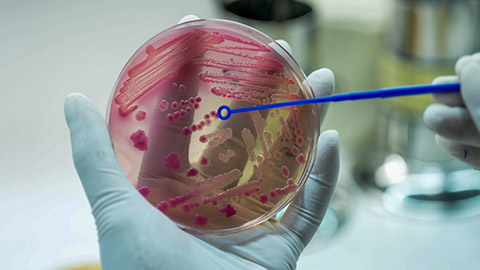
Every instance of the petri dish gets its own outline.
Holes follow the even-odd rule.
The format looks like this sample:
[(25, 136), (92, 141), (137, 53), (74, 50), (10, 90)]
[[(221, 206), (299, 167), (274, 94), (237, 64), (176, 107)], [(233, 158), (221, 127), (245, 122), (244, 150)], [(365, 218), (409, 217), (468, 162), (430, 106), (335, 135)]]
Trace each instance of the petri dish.
[(114, 150), (121, 166), (129, 180), (150, 203), (176, 223), (181, 229), (198, 234), (224, 234), (236, 232), (249, 228), (269, 219), (288, 204), (307, 179), (314, 163), (317, 138), (319, 134), (319, 120), (316, 105), (294, 106), (232, 115), (227, 121), (220, 120), (216, 113), (219, 106), (228, 105), (232, 108), (237, 108), (313, 97), (313, 93), (301, 69), (291, 56), (270, 37), (246, 25), (226, 20), (197, 20), (176, 25), (156, 35), (140, 47), (131, 58), (121, 72), (112, 93), (107, 114), (107, 121)]

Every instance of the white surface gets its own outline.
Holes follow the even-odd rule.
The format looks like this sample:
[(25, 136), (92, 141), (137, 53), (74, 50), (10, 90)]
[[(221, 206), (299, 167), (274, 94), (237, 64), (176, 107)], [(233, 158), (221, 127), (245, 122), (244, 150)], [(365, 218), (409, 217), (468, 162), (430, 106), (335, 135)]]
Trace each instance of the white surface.
[(298, 269), (366, 269), (373, 270), (396, 269), (400, 270), (419, 269), (433, 269), (438, 270), (457, 269), (468, 270), (480, 269), (480, 217), (440, 222), (424, 222), (413, 220), (402, 219), (385, 212), (378, 202), (369, 198), (361, 191), (353, 189), (354, 197), (351, 202), (350, 214), (343, 228), (337, 234), (325, 242), (316, 241), (315, 237), (302, 255), (298, 263)]
[[(158, 32), (176, 23), (183, 15), (192, 13), (202, 17), (215, 17), (214, 1), (201, 0), (111, 1), (13, 1), (0, 0), (0, 119), (2, 126), (0, 143), (0, 269), (59, 269), (63, 267), (98, 261), (98, 249), (95, 227), (89, 206), (73, 167), (67, 129), (63, 116), (63, 99), (69, 92), (78, 91), (89, 96), (104, 113), (115, 80), (128, 59), (141, 44)], [(298, 264), (301, 269), (480, 269), (480, 218), (438, 224), (407, 221), (374, 212), (366, 197), (354, 190), (351, 213), (345, 227), (335, 236), (325, 243), (313, 242), (302, 256)], [(341, 7), (346, 1), (323, 1), (328, 17), (338, 13), (353, 14), (352, 10), (341, 13)]]
[(2, 179), (0, 194), (0, 269), (48, 269), (80, 263), (98, 262), (98, 248), (94, 221), (88, 203), (69, 157), (70, 151), (68, 143), (64, 142), (48, 153), (40, 160), (22, 169), (0, 175)]
[(111, 90), (122, 68), (137, 48), (154, 35), (176, 23), (186, 14), (195, 14), (201, 17), (213, 17), (213, 2), (208, 0), (142, 1), (13, 1), (0, 0), (0, 121), (2, 125), (0, 142), (0, 269), (58, 269), (63, 267), (98, 261), (98, 247), (95, 227), (88, 203), (74, 169), (71, 157), (68, 133), (63, 114), (63, 99), (69, 92), (78, 91), (87, 95), (95, 102), (101, 111), (105, 112)]

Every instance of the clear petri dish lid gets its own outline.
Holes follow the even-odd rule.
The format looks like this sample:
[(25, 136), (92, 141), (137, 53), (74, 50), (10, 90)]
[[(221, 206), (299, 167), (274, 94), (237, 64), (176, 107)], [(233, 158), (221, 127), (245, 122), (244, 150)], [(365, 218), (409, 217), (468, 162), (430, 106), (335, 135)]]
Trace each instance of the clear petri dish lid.
[(121, 72), (112, 93), (107, 114), (107, 121), (114, 150), (121, 166), (129, 180), (149, 202), (183, 229), (195, 234), (224, 234), (236, 232), (249, 228), (269, 219), (288, 204), (305, 182), (313, 166), (319, 129), (319, 115), (315, 105), (294, 106), (232, 115), (230, 119), (223, 121), (215, 114), (218, 107), (225, 104), (235, 108), (309, 98), (314, 96), (303, 72), (293, 58), (275, 41), (259, 31), (239, 23), (223, 20), (197, 20), (176, 25), (156, 35), (140, 47), (131, 58)]

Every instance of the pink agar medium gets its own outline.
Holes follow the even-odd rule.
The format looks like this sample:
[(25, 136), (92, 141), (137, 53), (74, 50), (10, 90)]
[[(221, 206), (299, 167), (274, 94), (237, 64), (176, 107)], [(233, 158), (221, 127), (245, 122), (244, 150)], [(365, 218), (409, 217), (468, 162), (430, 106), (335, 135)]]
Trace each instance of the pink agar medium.
[(246, 26), (229, 21), (200, 20), (175, 26), (157, 35), (142, 46), (129, 61), (119, 77), (113, 93), (108, 118), (108, 122), (113, 145), (119, 162), (131, 182), (148, 201), (182, 228), (195, 232), (234, 232), (267, 220), (282, 206), (292, 199), (294, 194), (304, 182), (312, 166), (311, 156), (318, 133), (318, 122), (315, 105), (292, 106), (284, 108), (238, 114), (225, 121), (219, 119), (215, 110), (221, 105), (226, 104), (234, 108), (302, 99), (312, 97), (312, 93), (300, 68), (282, 48), (266, 36)]

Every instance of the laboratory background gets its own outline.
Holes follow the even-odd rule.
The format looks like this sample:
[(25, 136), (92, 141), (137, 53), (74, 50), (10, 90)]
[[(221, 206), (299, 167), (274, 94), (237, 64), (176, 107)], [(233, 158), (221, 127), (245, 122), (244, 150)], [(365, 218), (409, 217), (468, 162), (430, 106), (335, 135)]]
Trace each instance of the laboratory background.
[[(30, 1), (24, 0), (1, 0), (0, 5), (0, 149), (0, 269), (99, 269), (100, 261), (95, 225), (90, 208), (72, 162), (69, 134), (63, 113), (63, 100), (70, 92), (80, 92), (88, 96), (102, 112), (106, 112), (112, 89), (124, 65), (139, 47), (152, 36), (175, 24), (185, 15), (193, 14), (201, 18), (221, 18), (245, 23), (276, 39), (284, 39), (291, 45), (294, 56), (306, 74), (323, 66), (332, 70), (336, 80), (336, 94), (394, 86), (429, 83), (437, 76), (454, 74), (454, 65), (460, 56), (480, 51), (480, 1), (472, 0), (177, 0)], [(297, 263), (297, 269), (480, 269), (480, 173), (455, 160), (435, 144), (434, 134), (427, 129), (422, 119), (423, 110), (434, 101), (427, 95), (387, 100), (369, 100), (331, 104), (322, 128), (338, 130), (341, 141), (341, 168), (338, 184), (325, 219)]]

